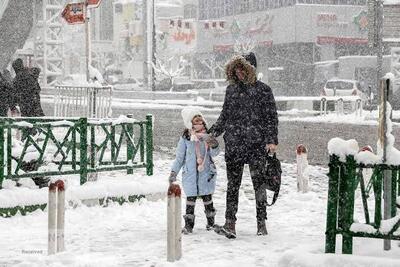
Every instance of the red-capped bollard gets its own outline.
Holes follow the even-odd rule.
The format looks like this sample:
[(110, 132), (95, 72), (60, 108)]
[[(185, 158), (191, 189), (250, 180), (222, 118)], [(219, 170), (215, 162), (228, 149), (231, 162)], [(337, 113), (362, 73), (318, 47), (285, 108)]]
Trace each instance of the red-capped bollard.
[(302, 144), (299, 144), (296, 149), (296, 153), (297, 171), (297, 186), (298, 192), (302, 192), (305, 193), (309, 191), (309, 176), (307, 170), (308, 166), (307, 151), (306, 147)]
[(168, 199), (167, 222), (167, 261), (172, 262), (180, 259), (182, 255), (181, 222), (181, 190), (180, 186), (176, 183), (171, 183), (168, 189)]
[(57, 180), (57, 181), (49, 185), (48, 213), (48, 255), (54, 254), (57, 252), (61, 252), (65, 250), (64, 237), (65, 215), (65, 186), (63, 180)]

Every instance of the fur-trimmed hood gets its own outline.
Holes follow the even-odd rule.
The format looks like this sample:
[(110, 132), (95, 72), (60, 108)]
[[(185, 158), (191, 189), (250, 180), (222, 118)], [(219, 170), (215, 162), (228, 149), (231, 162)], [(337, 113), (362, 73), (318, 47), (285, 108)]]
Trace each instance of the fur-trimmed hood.
[(238, 67), (243, 67), (246, 73), (246, 77), (244, 81), (245, 84), (253, 84), (257, 81), (256, 70), (243, 56), (235, 56), (226, 64), (225, 69), (225, 73), (229, 84), (234, 84), (238, 83), (238, 80), (235, 73), (235, 69)]

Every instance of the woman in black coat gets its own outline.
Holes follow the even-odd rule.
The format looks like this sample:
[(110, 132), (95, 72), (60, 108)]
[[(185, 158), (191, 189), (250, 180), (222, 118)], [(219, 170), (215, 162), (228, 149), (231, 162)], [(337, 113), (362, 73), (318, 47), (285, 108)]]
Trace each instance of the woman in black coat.
[(267, 149), (274, 153), (278, 144), (278, 119), (274, 97), (271, 88), (256, 78), (256, 56), (251, 53), (245, 56), (236, 56), (226, 65), (226, 76), (230, 84), (227, 88), (222, 111), (216, 123), (211, 127), (210, 131), (213, 135), (218, 136), (224, 133), (225, 149), (225, 158), (227, 169), (227, 176), (228, 182), (225, 219), (225, 226), (216, 228), (216, 232), (223, 234), (230, 238), (236, 238), (235, 224), (238, 206), (239, 192), (243, 172), (244, 164), (249, 164), (250, 172), (256, 197), (257, 225), (257, 235), (267, 235), (265, 223), (266, 217), (266, 192), (262, 186), (263, 182), (262, 172), (265, 165)]

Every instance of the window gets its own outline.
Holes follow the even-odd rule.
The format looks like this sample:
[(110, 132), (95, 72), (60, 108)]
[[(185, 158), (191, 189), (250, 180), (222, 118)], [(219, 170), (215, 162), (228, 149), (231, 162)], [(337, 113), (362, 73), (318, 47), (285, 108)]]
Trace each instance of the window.
[(224, 0), (224, 16), (230, 16), (234, 14), (233, 9), (233, 0)]
[(184, 6), (184, 18), (196, 18), (197, 16), (196, 9), (197, 11), (196, 5), (189, 4)]
[(239, 11), (241, 13), (246, 13), (250, 11), (250, 0), (240, 0), (242, 1), (238, 1), (240, 2), (240, 6)]

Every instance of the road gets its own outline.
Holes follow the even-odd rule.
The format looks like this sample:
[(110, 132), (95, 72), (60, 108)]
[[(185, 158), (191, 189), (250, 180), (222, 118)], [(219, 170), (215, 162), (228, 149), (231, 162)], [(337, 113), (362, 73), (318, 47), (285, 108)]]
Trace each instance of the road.
[[(287, 162), (294, 162), (296, 159), (295, 149), (298, 144), (303, 144), (309, 149), (308, 158), (310, 164), (323, 165), (327, 166), (329, 159), (327, 145), (330, 139), (335, 137), (339, 137), (343, 139), (356, 139), (361, 147), (366, 145), (370, 145), (375, 149), (377, 138), (377, 126), (366, 125), (321, 123), (298, 121), (286, 121), (281, 119), (279, 123), (279, 143), (278, 158)], [(179, 107), (154, 108), (138, 107), (127, 108), (125, 104), (124, 107), (113, 106), (113, 116), (117, 117), (120, 115), (133, 114), (134, 118), (141, 120), (145, 118), (146, 114), (153, 114), (155, 119), (154, 128), (154, 144), (156, 150), (161, 150), (165, 152), (173, 153), (178, 140), (184, 128)], [(209, 125), (212, 125), (216, 120), (220, 111), (217, 109), (209, 109), (202, 111)], [(46, 114), (52, 114), (52, 105), (44, 103), (43, 107)], [(393, 130), (393, 136), (400, 136), (400, 128), (394, 125)], [(400, 148), (400, 141), (398, 137), (395, 146)], [(221, 144), (223, 149), (223, 139), (219, 138)]]

